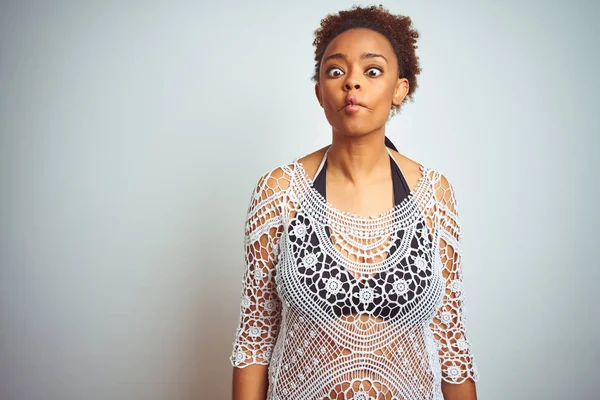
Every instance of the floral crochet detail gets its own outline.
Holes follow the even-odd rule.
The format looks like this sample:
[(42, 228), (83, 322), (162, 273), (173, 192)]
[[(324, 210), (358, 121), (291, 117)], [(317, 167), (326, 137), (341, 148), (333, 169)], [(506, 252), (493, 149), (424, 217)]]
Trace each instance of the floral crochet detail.
[(312, 179), (297, 158), (292, 163), (272, 169), (260, 177), (251, 195), (245, 225), (245, 266), (243, 276), (239, 319), (230, 359), (232, 365), (239, 368), (257, 364), (268, 366), (269, 376), (268, 400), (341, 398), (360, 400), (389, 399), (418, 399), (443, 400), (441, 381), (457, 384), (469, 379), (478, 380), (479, 375), (465, 325), (460, 224), (454, 188), (443, 174), (421, 165), (421, 178), (405, 199), (388, 211), (373, 217), (358, 216), (337, 209), (315, 190)]

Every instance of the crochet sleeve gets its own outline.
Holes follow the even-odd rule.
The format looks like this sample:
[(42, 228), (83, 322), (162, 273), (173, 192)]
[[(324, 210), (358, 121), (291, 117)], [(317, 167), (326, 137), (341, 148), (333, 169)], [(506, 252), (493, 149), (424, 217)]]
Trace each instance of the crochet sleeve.
[(440, 359), (442, 378), (445, 382), (459, 384), (471, 377), (476, 383), (479, 377), (471, 349), (471, 343), (467, 337), (463, 312), (464, 302), (463, 277), (461, 265), (462, 252), (460, 247), (461, 237), (457, 203), (454, 188), (441, 173), (435, 189), (437, 199), (440, 225), (439, 245), (442, 268), (442, 274), (446, 283), (442, 303), (431, 325), (434, 337), (437, 343), (438, 353)]
[(275, 269), (278, 250), (278, 240), (282, 230), (281, 208), (283, 191), (279, 182), (283, 175), (281, 169), (271, 171), (260, 178), (252, 194), (246, 218), (244, 238), (245, 262), (242, 285), (240, 313), (230, 360), (232, 366), (241, 368), (254, 364), (269, 365), (272, 350), (277, 339), (281, 317), (281, 304), (275, 284)]

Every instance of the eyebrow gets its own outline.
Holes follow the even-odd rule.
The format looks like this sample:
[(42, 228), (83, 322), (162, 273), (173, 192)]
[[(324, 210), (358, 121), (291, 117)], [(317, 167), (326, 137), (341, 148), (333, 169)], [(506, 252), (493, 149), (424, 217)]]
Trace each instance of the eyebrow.
[[(322, 63), (324, 63), (330, 59), (347, 59), (347, 55), (343, 53), (335, 53), (328, 56), (324, 59), (323, 58)], [(374, 53), (363, 53), (360, 58), (361, 59), (377, 58), (378, 57), (383, 58), (388, 64), (388, 62), (387, 58), (380, 54)]]

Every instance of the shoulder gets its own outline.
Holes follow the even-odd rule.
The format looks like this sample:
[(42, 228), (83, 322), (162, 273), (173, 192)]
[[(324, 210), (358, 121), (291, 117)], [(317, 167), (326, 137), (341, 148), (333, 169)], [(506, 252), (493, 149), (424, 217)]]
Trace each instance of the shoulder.
[(425, 177), (429, 182), (435, 197), (436, 202), (452, 208), (456, 202), (455, 188), (451, 180), (446, 173), (434, 168), (431, 168), (404, 155), (392, 150), (392, 154), (406, 175), (405, 177), (409, 183), (411, 181), (416, 181), (425, 175)]
[(301, 157), (296, 160), (300, 164), (307, 174), (310, 177), (314, 176), (317, 170), (320, 165), (322, 160), (329, 145), (328, 145)]
[(273, 195), (287, 191), (291, 184), (295, 170), (295, 162), (289, 162), (272, 167), (261, 174), (259, 176), (255, 186), (255, 194), (262, 193), (266, 195), (270, 194)]
[(414, 160), (405, 155), (398, 152), (394, 150), (390, 149), (390, 151), (395, 160), (398, 164), (408, 184), (411, 188), (415, 187), (422, 178), (424, 174), (428, 175), (424, 178), (430, 178), (428, 168), (421, 163)]
[(308, 176), (313, 176), (317, 169), (328, 146), (322, 148), (304, 156), (295, 158), (293, 161), (275, 166), (269, 169), (260, 175), (256, 187), (256, 192), (263, 191), (266, 189), (270, 189), (276, 192), (285, 191), (290, 187), (299, 166), (305, 171)]
[(258, 176), (250, 197), (246, 218), (246, 232), (252, 231), (261, 232), (258, 227), (266, 227), (268, 221), (271, 225), (279, 220), (285, 203), (286, 193), (290, 185), (291, 179), (289, 171), (289, 165), (281, 165), (269, 169)]
[(457, 212), (456, 192), (455, 187), (451, 178), (447, 174), (436, 169), (428, 169), (433, 194), (435, 197), (435, 202), (442, 208), (453, 212)]

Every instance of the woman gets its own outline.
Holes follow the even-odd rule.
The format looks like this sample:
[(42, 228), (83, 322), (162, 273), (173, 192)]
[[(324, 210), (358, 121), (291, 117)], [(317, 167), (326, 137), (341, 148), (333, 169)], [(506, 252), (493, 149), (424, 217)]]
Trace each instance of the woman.
[(250, 202), (245, 231), (246, 260), (240, 318), (232, 353), (233, 399), (475, 399), (478, 375), (465, 330), (462, 310), (460, 233), (454, 189), (445, 176), (398, 153), (385, 134), (386, 122), (414, 92), (420, 70), (415, 52), (417, 36), (409, 17), (392, 15), (381, 7), (355, 8), (325, 17), (316, 33), (315, 94), (332, 128), (332, 145), (265, 173), (258, 181)]

